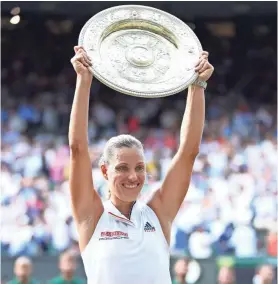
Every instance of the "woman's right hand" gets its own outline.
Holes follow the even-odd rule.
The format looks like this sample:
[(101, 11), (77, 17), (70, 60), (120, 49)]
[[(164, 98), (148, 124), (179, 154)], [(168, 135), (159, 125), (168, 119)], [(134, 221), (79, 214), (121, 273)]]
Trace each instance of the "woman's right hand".
[(82, 77), (83, 78), (89, 79), (92, 80), (93, 76), (91, 71), (90, 71), (88, 67), (92, 66), (91, 60), (82, 46), (75, 46), (74, 48), (75, 54), (73, 58), (72, 57), (71, 62), (77, 75)]

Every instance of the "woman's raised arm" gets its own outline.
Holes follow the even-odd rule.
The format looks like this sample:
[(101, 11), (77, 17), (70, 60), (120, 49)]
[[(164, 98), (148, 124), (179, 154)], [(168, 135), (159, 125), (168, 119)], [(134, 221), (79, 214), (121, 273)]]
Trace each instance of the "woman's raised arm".
[(92, 171), (88, 148), (88, 115), (90, 90), (93, 76), (92, 75), (88, 68), (91, 64), (91, 61), (82, 47), (75, 47), (75, 56), (70, 60), (77, 74), (76, 87), (71, 113), (68, 138), (69, 136), (70, 156), (70, 176), (69, 180), (73, 214), (80, 237), (79, 244), (82, 251), (89, 241), (92, 235), (96, 225), (104, 209), (100, 198), (93, 185)]
[(198, 84), (196, 83), (189, 87), (187, 98), (186, 106), (182, 122), (180, 133), (180, 145), (177, 153), (174, 157), (164, 181), (161, 188), (154, 196), (150, 202), (150, 206), (158, 212), (157, 214), (163, 216), (162, 218), (171, 224), (175, 217), (181, 205), (188, 190), (191, 178), (192, 171), (195, 159), (198, 153), (203, 131), (205, 119), (205, 107), (204, 86), (212, 74), (214, 70), (213, 66), (208, 61), (208, 52), (203, 52), (199, 62), (195, 69), (199, 73)]

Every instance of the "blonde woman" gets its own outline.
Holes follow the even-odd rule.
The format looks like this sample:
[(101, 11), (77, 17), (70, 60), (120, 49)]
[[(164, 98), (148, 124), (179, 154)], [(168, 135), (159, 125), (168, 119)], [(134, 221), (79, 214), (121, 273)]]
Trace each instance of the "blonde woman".
[(199, 77), (194, 84), (189, 87), (185, 111), (180, 132), (180, 143), (178, 151), (174, 157), (164, 182), (147, 204), (140, 203), (137, 199), (146, 179), (146, 170), (143, 147), (140, 141), (129, 135), (122, 135), (111, 138), (105, 146), (100, 166), (104, 177), (108, 183), (110, 194), (110, 199), (103, 203), (95, 189), (92, 177), (91, 165), (88, 150), (88, 139), (87, 135), (88, 119), (89, 97), (93, 76), (87, 68), (93, 63), (81, 46), (74, 47), (75, 55), (71, 61), (77, 75), (76, 87), (70, 120), (69, 135), (69, 142), (71, 151), (70, 160), (70, 188), (74, 218), (78, 229), (80, 250), (89, 284), (171, 284), (169, 268), (169, 249), (171, 225), (186, 195), (189, 185), (194, 161), (198, 153), (204, 125), (205, 115), (205, 101), (204, 90), (207, 81), (213, 73), (213, 67), (208, 61), (208, 52), (203, 52), (196, 67)]

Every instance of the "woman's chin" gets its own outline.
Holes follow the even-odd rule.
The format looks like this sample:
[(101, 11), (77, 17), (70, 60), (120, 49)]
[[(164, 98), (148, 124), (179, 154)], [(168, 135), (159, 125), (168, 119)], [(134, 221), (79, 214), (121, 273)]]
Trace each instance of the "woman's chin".
[(139, 195), (131, 194), (133, 195), (126, 195), (122, 196), (122, 201), (127, 202), (132, 202), (136, 201)]
[(125, 202), (132, 202), (136, 201), (139, 196), (140, 192), (134, 191), (133, 192), (127, 191), (126, 193), (126, 191), (120, 195), (120, 199)]

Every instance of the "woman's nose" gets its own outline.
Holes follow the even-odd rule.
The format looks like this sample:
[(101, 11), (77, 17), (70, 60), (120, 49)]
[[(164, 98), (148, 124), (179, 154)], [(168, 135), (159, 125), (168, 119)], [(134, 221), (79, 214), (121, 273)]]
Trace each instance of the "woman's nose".
[(137, 175), (135, 171), (134, 171), (130, 172), (130, 173), (128, 177), (129, 180), (132, 181), (136, 181), (137, 179)]

